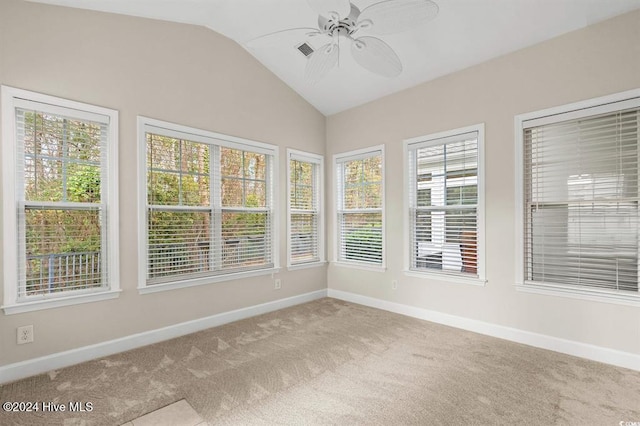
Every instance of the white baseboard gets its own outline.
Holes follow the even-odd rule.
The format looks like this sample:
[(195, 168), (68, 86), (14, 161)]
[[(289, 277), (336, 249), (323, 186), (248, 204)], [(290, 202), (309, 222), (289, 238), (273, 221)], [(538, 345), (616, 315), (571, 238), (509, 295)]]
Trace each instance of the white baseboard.
[(158, 329), (140, 333), (109, 341), (7, 365), (0, 367), (0, 384), (6, 383), (83, 362), (156, 343), (232, 322), (319, 299), (327, 296), (327, 290), (324, 289), (304, 294), (231, 311)]
[(640, 371), (640, 355), (564, 339), (466, 318), (383, 300), (343, 291), (328, 289), (328, 296), (334, 298), (384, 310), (453, 327), (532, 346), (609, 364), (634, 370)]

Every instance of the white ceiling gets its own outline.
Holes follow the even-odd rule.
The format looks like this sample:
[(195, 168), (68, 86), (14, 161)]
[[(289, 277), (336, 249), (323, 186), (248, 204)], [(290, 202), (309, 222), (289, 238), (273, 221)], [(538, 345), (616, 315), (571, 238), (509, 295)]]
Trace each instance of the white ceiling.
[[(325, 115), (330, 115), (493, 58), (635, 9), (640, 9), (640, 0), (434, 0), (439, 6), (439, 16), (422, 26), (396, 35), (379, 36), (395, 50), (402, 62), (404, 70), (400, 76), (392, 79), (378, 76), (363, 69), (353, 61), (349, 49), (341, 49), (340, 65), (318, 83), (311, 83), (303, 77), (307, 59), (294, 47), (305, 40), (293, 38), (278, 47), (247, 49), (254, 57)], [(38, 2), (117, 13), (205, 26), (234, 40), (241, 44), (263, 34), (294, 27), (317, 27), (317, 15), (304, 0), (30, 0)], [(351, 0), (361, 10), (382, 0)], [(307, 42), (315, 48), (319, 47), (312, 40)]]

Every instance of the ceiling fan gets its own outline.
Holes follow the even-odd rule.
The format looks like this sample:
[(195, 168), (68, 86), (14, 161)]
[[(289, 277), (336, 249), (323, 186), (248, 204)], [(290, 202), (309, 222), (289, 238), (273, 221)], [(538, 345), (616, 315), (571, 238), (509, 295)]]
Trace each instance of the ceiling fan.
[(398, 56), (388, 44), (373, 35), (384, 35), (398, 33), (424, 23), (434, 18), (439, 10), (437, 4), (430, 0), (385, 0), (367, 7), (361, 11), (349, 0), (307, 0), (310, 7), (318, 14), (318, 28), (292, 28), (274, 32), (249, 40), (246, 44), (250, 49), (270, 46), (290, 41), (290, 37), (321, 39), (322, 46), (315, 51), (308, 45), (303, 49), (298, 47), (303, 53), (308, 54), (305, 76), (309, 81), (315, 82), (321, 79), (339, 63), (340, 40), (347, 40), (350, 44), (351, 53), (355, 61), (364, 68), (376, 74), (389, 78), (398, 76), (402, 71), (402, 64)]

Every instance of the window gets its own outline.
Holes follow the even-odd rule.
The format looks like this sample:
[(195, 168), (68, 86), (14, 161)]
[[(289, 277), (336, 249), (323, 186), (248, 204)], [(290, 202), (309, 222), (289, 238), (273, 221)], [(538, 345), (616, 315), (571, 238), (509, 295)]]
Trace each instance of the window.
[(117, 186), (117, 112), (111, 110), (2, 86), (3, 129), (4, 232), (5, 312), (13, 313), (114, 297), (118, 289)]
[(337, 261), (349, 264), (379, 267), (384, 267), (384, 175), (383, 146), (367, 150), (355, 151), (335, 156), (337, 187), (337, 220), (338, 236)]
[(519, 271), (518, 281), (527, 287), (554, 289), (560, 291), (603, 296), (610, 299), (638, 300), (638, 182), (640, 96), (630, 99), (623, 94), (610, 97), (518, 117), (517, 126), (520, 144), (519, 158), (521, 186), (520, 246), (523, 263)]
[(140, 157), (144, 162), (141, 166), (145, 180), (141, 189), (143, 194), (141, 238), (141, 276), (142, 288), (192, 285), (236, 277), (240, 274), (273, 271), (276, 264), (273, 172), (275, 165), (277, 149), (272, 146), (140, 117)]
[(322, 208), (323, 160), (321, 156), (288, 149), (288, 235), (289, 239), (288, 252), (288, 260), (289, 266), (317, 264), (324, 261)]
[(482, 156), (484, 125), (479, 125), (435, 135), (420, 137), (405, 141), (405, 155), (407, 163), (408, 219), (408, 271), (437, 274), (442, 277), (453, 277), (470, 282), (484, 281), (483, 243), (483, 225)]

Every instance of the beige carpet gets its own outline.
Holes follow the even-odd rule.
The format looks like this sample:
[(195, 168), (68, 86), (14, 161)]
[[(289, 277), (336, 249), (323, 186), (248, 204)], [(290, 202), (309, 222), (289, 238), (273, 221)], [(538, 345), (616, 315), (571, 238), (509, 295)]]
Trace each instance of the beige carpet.
[(532, 425), (574, 424), (579, 425), (618, 425), (622, 422), (640, 421), (640, 373), (463, 331), (328, 298), (208, 330), (165, 342), (5, 385), (0, 390), (1, 401), (93, 402), (93, 411), (86, 413), (0, 413), (0, 425), (119, 425), (182, 399), (186, 400), (204, 420), (211, 424), (249, 425), (334, 424), (389, 425), (475, 425), (479, 424)]
[(144, 415), (121, 426), (159, 426), (163, 425), (172, 426), (209, 426), (186, 401), (183, 399), (164, 407)]

